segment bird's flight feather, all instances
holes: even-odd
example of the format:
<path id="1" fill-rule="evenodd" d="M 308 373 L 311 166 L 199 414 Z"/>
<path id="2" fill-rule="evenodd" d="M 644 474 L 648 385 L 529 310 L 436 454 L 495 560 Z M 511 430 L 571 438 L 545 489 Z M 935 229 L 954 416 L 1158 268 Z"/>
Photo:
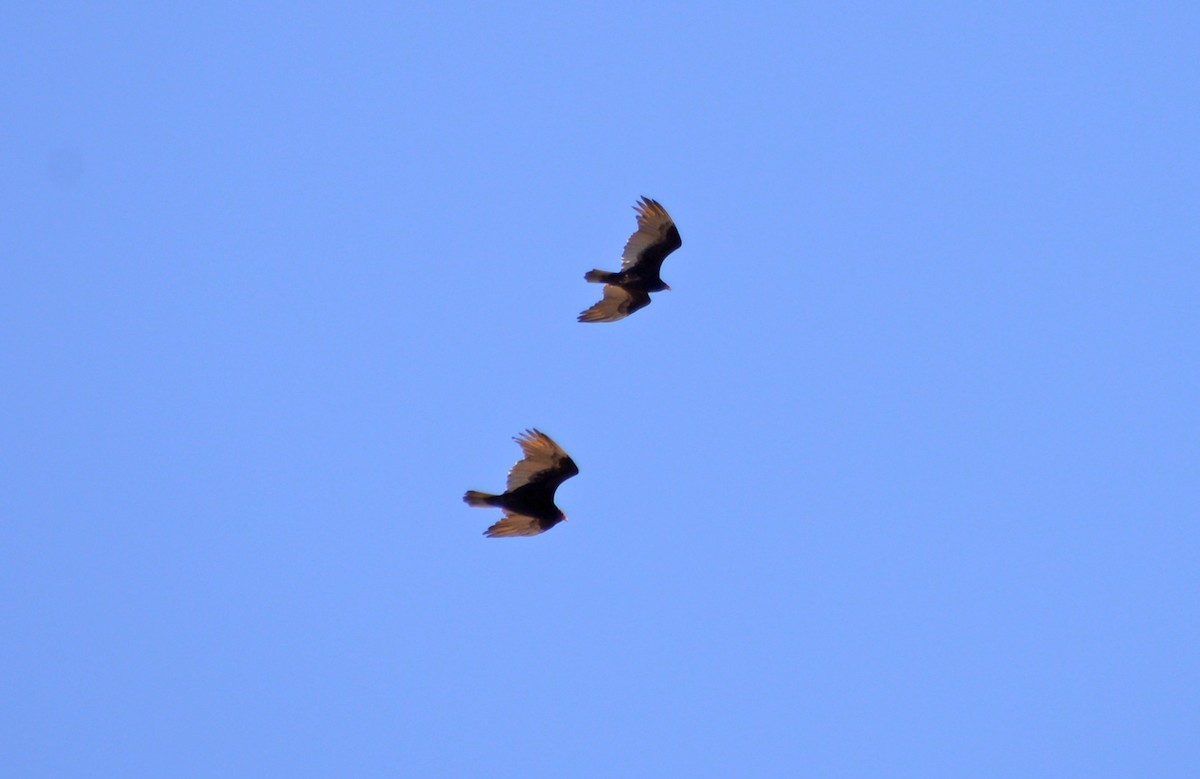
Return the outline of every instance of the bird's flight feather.
<path id="1" fill-rule="evenodd" d="M 661 255 L 658 259 L 659 268 L 664 257 L 681 246 L 681 241 L 673 220 L 664 208 L 656 201 L 643 197 L 634 207 L 637 217 L 638 228 L 629 238 L 622 254 L 622 270 L 626 270 L 637 264 L 641 260 L 647 249 L 661 244 Z"/>
<path id="2" fill-rule="evenodd" d="M 564 450 L 545 434 L 533 428 L 514 438 L 522 448 L 526 456 L 512 467 L 507 478 L 506 490 L 511 491 L 535 481 L 546 481 L 556 487 L 568 478 L 578 473 L 578 468 Z"/>
<path id="3" fill-rule="evenodd" d="M 640 309 L 650 304 L 651 300 L 650 295 L 640 288 L 628 288 L 613 284 L 605 284 L 603 291 L 603 298 L 578 316 L 579 322 L 610 322 L 619 320 Z"/>

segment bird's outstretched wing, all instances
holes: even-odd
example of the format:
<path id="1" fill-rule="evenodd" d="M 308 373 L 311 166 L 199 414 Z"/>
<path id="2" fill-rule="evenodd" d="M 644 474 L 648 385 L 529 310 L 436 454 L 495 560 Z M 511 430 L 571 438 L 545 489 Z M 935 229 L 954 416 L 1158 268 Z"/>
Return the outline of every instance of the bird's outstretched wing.
<path id="1" fill-rule="evenodd" d="M 673 220 L 665 209 L 656 201 L 643 197 L 634 207 L 637 214 L 638 229 L 630 236 L 622 254 L 622 271 L 638 265 L 657 275 L 666 256 L 682 245 L 681 238 Z"/>
<path id="2" fill-rule="evenodd" d="M 580 314 L 578 318 L 578 322 L 610 322 L 617 321 L 650 304 L 651 300 L 650 296 L 645 290 L 638 287 L 625 287 L 614 284 L 605 284 L 603 291 L 603 299 Z"/>
<path id="3" fill-rule="evenodd" d="M 506 514 L 503 518 L 487 529 L 483 534 L 488 537 L 502 537 L 533 536 L 543 532 L 558 523 L 546 524 L 535 518 L 519 514 Z"/>
<path id="4" fill-rule="evenodd" d="M 506 490 L 510 492 L 533 482 L 543 483 L 552 491 L 565 480 L 577 474 L 579 470 L 573 460 L 549 437 L 537 430 L 528 430 L 513 439 L 522 447 L 525 457 L 514 465 L 508 474 Z M 505 523 L 506 519 L 500 521 L 493 529 Z"/>

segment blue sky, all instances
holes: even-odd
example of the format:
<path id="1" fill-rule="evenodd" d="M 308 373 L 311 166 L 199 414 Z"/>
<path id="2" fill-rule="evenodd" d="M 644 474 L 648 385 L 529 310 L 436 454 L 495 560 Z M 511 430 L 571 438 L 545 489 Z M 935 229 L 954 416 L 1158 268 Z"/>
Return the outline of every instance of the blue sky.
<path id="1" fill-rule="evenodd" d="M 0 352 L 5 446 L 0 447 L 0 758 L 13 776 L 864 777 L 1194 777 L 1200 763 L 1199 358 L 1200 12 L 1184 3 L 606 4 L 161 5 L 17 4 L 0 12 Z M 462 505 L 464 489 L 498 489 L 519 451 L 510 436 L 533 425 L 556 437 L 582 468 L 558 493 L 571 521 L 536 539 L 486 540 L 480 534 L 499 514 Z M 685 244 L 663 267 L 672 291 L 617 325 L 575 323 L 600 289 L 581 280 L 586 269 L 615 266 L 640 195 L 658 198 L 675 216 Z"/>

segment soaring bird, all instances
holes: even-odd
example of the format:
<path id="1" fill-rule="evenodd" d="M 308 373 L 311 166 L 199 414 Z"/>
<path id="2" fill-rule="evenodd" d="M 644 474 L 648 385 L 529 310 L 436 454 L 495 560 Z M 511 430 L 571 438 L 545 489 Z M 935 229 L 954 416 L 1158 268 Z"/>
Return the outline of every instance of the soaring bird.
<path id="1" fill-rule="evenodd" d="M 643 197 L 635 206 L 638 228 L 630 237 L 623 251 L 621 269 L 617 272 L 593 270 L 585 274 L 585 281 L 605 284 L 602 299 L 578 316 L 579 322 L 608 322 L 620 320 L 651 303 L 650 293 L 671 289 L 660 277 L 661 265 L 667 256 L 682 245 L 679 233 L 671 217 L 657 201 Z"/>
<path id="2" fill-rule="evenodd" d="M 554 504 L 554 495 L 559 485 L 567 479 L 580 473 L 576 464 L 550 437 L 535 429 L 529 430 L 514 438 L 524 452 L 524 457 L 511 468 L 507 478 L 506 491 L 499 495 L 470 490 L 464 496 L 464 502 L 473 507 L 494 506 L 503 509 L 505 516 L 485 531 L 484 535 L 491 537 L 533 536 L 546 531 L 568 517 Z"/>

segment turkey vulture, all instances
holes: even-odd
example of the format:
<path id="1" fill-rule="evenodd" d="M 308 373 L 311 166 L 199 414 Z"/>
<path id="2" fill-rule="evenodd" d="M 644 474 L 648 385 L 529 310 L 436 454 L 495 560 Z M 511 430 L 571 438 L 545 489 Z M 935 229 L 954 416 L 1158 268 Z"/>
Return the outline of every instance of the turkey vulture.
<path id="1" fill-rule="evenodd" d="M 630 237 L 623 251 L 621 270 L 617 272 L 593 270 L 585 274 L 585 280 L 604 284 L 603 299 L 579 315 L 579 322 L 610 322 L 620 320 L 637 310 L 651 304 L 650 293 L 671 289 L 660 279 L 660 269 L 665 258 L 682 244 L 679 233 L 671 217 L 657 201 L 643 197 L 634 207 L 637 214 L 638 229 Z"/>
<path id="2" fill-rule="evenodd" d="M 497 495 L 471 490 L 464 495 L 464 502 L 473 507 L 494 506 L 503 509 L 505 516 L 485 531 L 484 535 L 491 537 L 530 536 L 544 532 L 567 518 L 554 502 L 555 491 L 562 482 L 579 473 L 578 467 L 562 448 L 546 435 L 535 429 L 529 430 L 514 438 L 522 448 L 525 456 L 510 469 L 504 494 Z"/>

